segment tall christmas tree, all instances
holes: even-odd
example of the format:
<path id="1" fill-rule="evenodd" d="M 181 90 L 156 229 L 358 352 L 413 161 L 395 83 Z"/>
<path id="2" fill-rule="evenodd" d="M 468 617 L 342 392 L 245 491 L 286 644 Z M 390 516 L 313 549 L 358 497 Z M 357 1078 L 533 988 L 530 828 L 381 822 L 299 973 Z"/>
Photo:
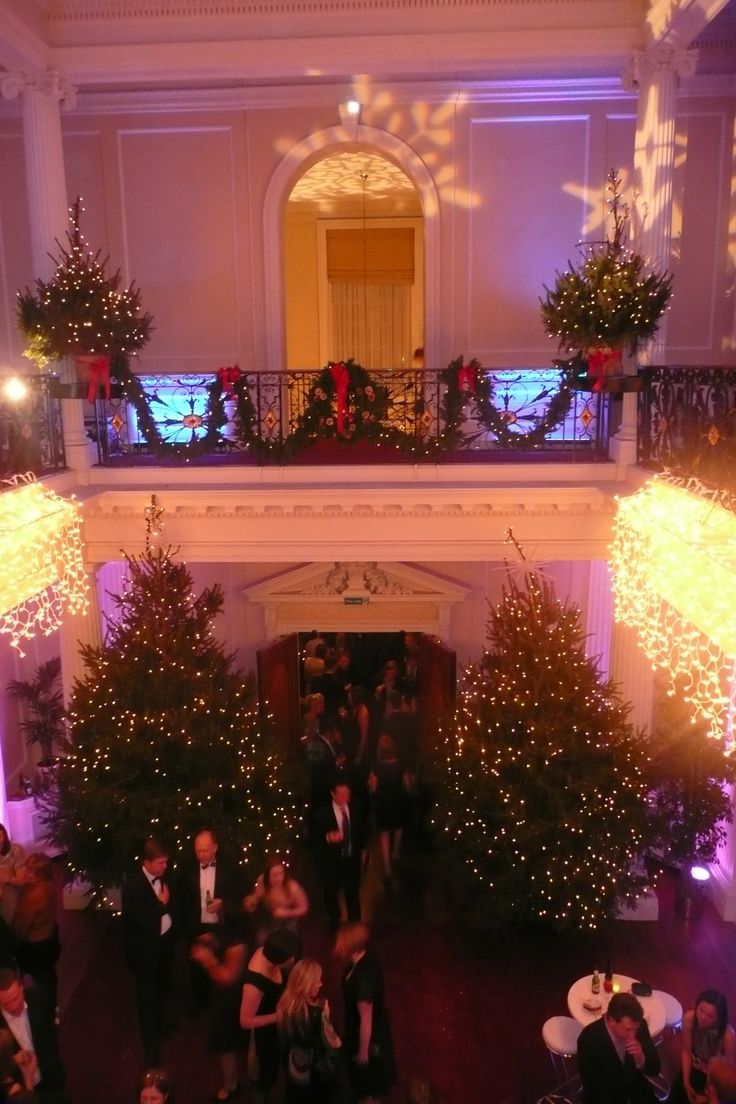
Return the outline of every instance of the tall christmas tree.
<path id="1" fill-rule="evenodd" d="M 442 780 L 436 820 L 442 826 L 450 876 L 465 918 L 478 926 L 498 929 L 521 925 L 539 925 L 558 930 L 593 929 L 615 912 L 618 902 L 638 892 L 646 881 L 638 861 L 647 840 L 647 759 L 644 745 L 627 721 L 627 710 L 610 682 L 601 682 L 596 662 L 586 657 L 578 608 L 556 599 L 552 584 L 533 571 L 526 571 L 520 582 L 509 573 L 500 604 L 490 612 L 487 650 L 479 664 L 470 669 L 455 721 L 439 756 Z"/>
<path id="2" fill-rule="evenodd" d="M 100 249 L 94 254 L 88 249 L 80 227 L 81 201 L 78 197 L 70 209 L 70 227 L 67 233 L 67 248 L 59 244 L 59 254 L 53 258 L 57 269 L 51 281 L 36 280 L 34 289 L 18 293 L 17 320 L 19 328 L 27 342 L 25 354 L 42 367 L 50 361 L 78 355 L 104 355 L 115 359 L 117 369 L 125 355 L 143 347 L 150 338 L 152 315 L 142 312 L 140 290 L 133 285 L 121 289 L 121 275 L 118 269 L 111 277 L 106 274 L 107 258 L 102 258 Z"/>
<path id="3" fill-rule="evenodd" d="M 120 617 L 110 626 L 104 647 L 81 647 L 86 673 L 84 680 L 75 682 L 70 709 L 72 753 L 59 764 L 58 803 L 47 803 L 52 838 L 68 852 L 72 873 L 88 880 L 97 894 L 118 882 L 149 834 L 164 838 L 177 850 L 191 846 L 191 837 L 204 827 L 211 827 L 247 861 L 288 845 L 295 822 L 295 806 L 273 738 L 261 734 L 257 714 L 251 706 L 245 678 L 212 635 L 213 620 L 224 604 L 219 584 L 194 595 L 188 568 L 161 549 L 128 559 L 130 578 L 127 591 L 115 597 Z"/>

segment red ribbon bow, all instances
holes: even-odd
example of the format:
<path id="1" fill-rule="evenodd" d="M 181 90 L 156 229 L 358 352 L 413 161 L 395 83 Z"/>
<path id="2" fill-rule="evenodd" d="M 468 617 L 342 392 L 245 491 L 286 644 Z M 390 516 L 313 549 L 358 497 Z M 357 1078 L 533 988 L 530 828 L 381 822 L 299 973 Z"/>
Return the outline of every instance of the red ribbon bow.
<path id="1" fill-rule="evenodd" d="M 222 387 L 225 397 L 231 397 L 234 391 L 235 386 L 242 374 L 238 365 L 218 368 L 218 379 Z"/>
<path id="2" fill-rule="evenodd" d="M 592 391 L 597 392 L 601 390 L 607 376 L 617 369 L 621 369 L 621 350 L 608 347 L 594 347 L 587 351 L 588 376 L 593 382 Z"/>
<path id="3" fill-rule="evenodd" d="M 337 409 L 337 432 L 345 436 L 345 420 L 347 412 L 347 397 L 350 378 L 350 374 L 344 362 L 330 362 L 329 366 L 336 391 Z"/>
<path id="4" fill-rule="evenodd" d="M 473 397 L 476 393 L 476 387 L 477 379 L 475 362 L 467 365 L 463 364 L 458 370 L 458 385 L 461 391 L 470 393 Z"/>
<path id="5" fill-rule="evenodd" d="M 99 388 L 103 388 L 105 398 L 109 400 L 111 396 L 111 381 L 110 377 L 111 357 L 106 354 L 99 356 L 83 354 L 75 358 L 78 364 L 86 368 L 87 372 L 87 388 L 86 401 L 93 402 L 97 399 Z"/>

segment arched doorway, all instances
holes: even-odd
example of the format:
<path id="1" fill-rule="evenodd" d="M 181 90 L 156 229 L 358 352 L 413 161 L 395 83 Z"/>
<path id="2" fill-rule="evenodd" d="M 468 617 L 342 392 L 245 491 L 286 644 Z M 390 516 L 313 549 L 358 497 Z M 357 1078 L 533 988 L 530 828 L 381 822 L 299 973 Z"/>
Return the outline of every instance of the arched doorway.
<path id="1" fill-rule="evenodd" d="M 420 199 L 424 250 L 424 338 L 425 364 L 438 364 L 439 285 L 440 230 L 439 223 L 439 200 L 434 180 L 423 161 L 406 143 L 386 131 L 361 125 L 342 125 L 312 134 L 292 148 L 280 163 L 270 181 L 264 203 L 264 263 L 267 347 L 267 369 L 283 370 L 286 365 L 285 302 L 283 272 L 283 218 L 287 202 L 296 182 L 314 165 L 332 152 L 372 152 L 392 163 L 408 177 Z"/>
<path id="2" fill-rule="evenodd" d="M 297 180 L 285 206 L 282 237 L 285 300 L 286 368 L 300 370 L 352 358 L 370 371 L 406 369 L 413 364 L 415 350 L 424 349 L 424 239 L 421 200 L 408 175 L 388 159 L 372 151 L 330 151 Z"/>

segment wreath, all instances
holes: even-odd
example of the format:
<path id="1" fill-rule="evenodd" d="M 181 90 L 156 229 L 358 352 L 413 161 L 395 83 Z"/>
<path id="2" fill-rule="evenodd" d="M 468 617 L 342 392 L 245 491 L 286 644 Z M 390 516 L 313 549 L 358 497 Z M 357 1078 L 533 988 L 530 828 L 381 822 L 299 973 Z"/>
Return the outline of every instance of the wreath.
<path id="1" fill-rule="evenodd" d="M 360 439 L 385 440 L 394 438 L 396 431 L 391 431 L 387 423 L 389 400 L 389 390 L 387 386 L 377 383 L 367 371 L 351 358 L 345 361 L 329 362 L 309 389 L 306 408 L 297 418 L 294 430 L 284 441 L 285 448 L 291 453 L 316 440 L 336 440 L 351 442 Z"/>

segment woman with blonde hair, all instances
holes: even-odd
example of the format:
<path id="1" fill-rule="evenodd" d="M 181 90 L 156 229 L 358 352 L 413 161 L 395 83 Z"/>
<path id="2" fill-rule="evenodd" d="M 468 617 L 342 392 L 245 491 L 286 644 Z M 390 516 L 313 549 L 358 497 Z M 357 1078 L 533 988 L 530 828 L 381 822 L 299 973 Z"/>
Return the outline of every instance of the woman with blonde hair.
<path id="1" fill-rule="evenodd" d="M 303 959 L 295 964 L 289 976 L 285 990 L 278 1003 L 276 1014 L 286 1073 L 286 1104 L 319 1104 L 330 1100 L 336 1076 L 336 1061 L 341 1042 L 329 1019 L 329 1004 L 320 994 L 322 986 L 322 966 L 312 959 Z"/>

